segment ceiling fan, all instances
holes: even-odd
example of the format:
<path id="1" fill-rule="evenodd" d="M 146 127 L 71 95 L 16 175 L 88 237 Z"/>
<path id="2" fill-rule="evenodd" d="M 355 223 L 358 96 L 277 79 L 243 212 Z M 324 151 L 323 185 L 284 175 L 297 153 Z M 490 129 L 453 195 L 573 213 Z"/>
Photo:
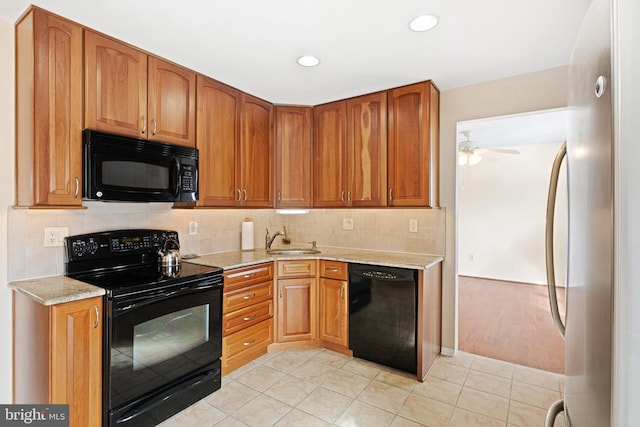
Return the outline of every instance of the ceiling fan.
<path id="1" fill-rule="evenodd" d="M 513 149 L 491 148 L 482 148 L 477 145 L 478 144 L 471 139 L 471 131 L 468 130 L 460 132 L 465 136 L 466 140 L 459 142 L 458 157 L 458 164 L 462 166 L 467 164 L 471 166 L 477 164 L 482 160 L 482 156 L 480 154 L 487 152 L 505 154 L 521 154 L 518 150 Z"/>

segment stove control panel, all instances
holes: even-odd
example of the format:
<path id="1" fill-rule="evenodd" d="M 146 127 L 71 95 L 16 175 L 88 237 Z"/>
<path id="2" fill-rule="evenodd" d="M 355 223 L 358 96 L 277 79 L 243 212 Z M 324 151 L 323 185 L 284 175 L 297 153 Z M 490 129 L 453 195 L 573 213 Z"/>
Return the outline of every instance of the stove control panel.
<path id="1" fill-rule="evenodd" d="M 117 230 L 105 232 L 71 236 L 65 237 L 65 248 L 66 256 L 68 261 L 76 261 L 89 259 L 112 258 L 113 256 L 142 254 L 147 253 L 156 253 L 163 248 L 165 241 L 171 239 L 179 243 L 177 231 L 167 230 L 136 229 L 130 230 Z"/>

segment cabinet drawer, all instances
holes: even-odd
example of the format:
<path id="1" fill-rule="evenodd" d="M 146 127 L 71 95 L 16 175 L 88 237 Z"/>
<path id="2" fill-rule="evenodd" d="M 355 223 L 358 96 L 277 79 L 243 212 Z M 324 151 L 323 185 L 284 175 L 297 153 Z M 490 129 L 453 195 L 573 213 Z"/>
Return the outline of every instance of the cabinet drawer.
<path id="1" fill-rule="evenodd" d="M 223 335 L 226 336 L 239 331 L 249 326 L 256 324 L 273 317 L 273 300 L 269 298 L 269 300 L 258 303 L 245 308 L 228 313 L 223 316 Z"/>
<path id="2" fill-rule="evenodd" d="M 272 299 L 273 295 L 273 281 L 269 281 L 245 287 L 244 287 L 234 291 L 224 293 L 223 298 L 223 313 L 227 314 L 231 312 L 254 304 L 260 302 Z"/>
<path id="3" fill-rule="evenodd" d="M 340 280 L 348 280 L 348 263 L 341 262 L 335 261 L 322 260 L 320 263 L 320 276 L 322 277 L 335 279 Z"/>
<path id="4" fill-rule="evenodd" d="M 277 261 L 277 274 L 278 278 L 299 277 L 312 277 L 316 275 L 316 270 L 317 260 L 290 260 L 288 261 Z"/>
<path id="5" fill-rule="evenodd" d="M 232 366 L 236 368 L 240 362 L 247 362 L 254 358 L 254 353 L 266 353 L 266 347 L 273 342 L 273 320 L 269 319 L 223 338 L 222 344 L 223 348 L 223 368 Z"/>
<path id="6" fill-rule="evenodd" d="M 229 271 L 224 274 L 224 287 L 225 291 L 231 291 L 246 286 L 266 281 L 273 278 L 273 263 L 266 263 Z"/>

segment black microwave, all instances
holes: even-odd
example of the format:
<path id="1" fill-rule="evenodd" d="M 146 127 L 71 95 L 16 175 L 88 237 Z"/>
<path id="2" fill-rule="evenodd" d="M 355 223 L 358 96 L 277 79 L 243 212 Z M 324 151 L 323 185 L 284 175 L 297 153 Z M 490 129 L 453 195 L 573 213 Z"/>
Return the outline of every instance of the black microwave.
<path id="1" fill-rule="evenodd" d="M 92 130 L 83 130 L 83 172 L 84 182 L 83 199 L 92 200 L 142 202 L 192 202 L 198 200 L 198 149 L 104 133 Z"/>

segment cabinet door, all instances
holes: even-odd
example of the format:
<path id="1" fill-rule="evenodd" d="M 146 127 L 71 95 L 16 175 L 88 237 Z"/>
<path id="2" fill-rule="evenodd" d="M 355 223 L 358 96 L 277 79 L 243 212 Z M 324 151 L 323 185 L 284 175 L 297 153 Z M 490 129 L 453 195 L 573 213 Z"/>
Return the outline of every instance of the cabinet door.
<path id="1" fill-rule="evenodd" d="M 51 404 L 70 404 L 70 427 L 102 426 L 102 297 L 97 297 L 51 306 L 51 376 Z"/>
<path id="2" fill-rule="evenodd" d="M 73 23 L 35 9 L 31 15 L 17 26 L 17 106 L 19 119 L 17 123 L 18 193 L 18 203 L 23 205 L 46 206 L 81 206 L 82 142 L 82 29 Z"/>
<path id="3" fill-rule="evenodd" d="M 273 136 L 272 132 L 273 108 L 271 103 L 242 93 L 241 100 L 240 168 L 241 178 L 242 205 L 252 207 L 273 207 Z"/>
<path id="4" fill-rule="evenodd" d="M 199 150 L 199 197 L 198 206 L 217 207 L 234 206 L 238 204 L 240 199 L 239 188 L 239 163 L 237 159 L 237 148 L 239 140 L 239 128 L 240 92 L 235 89 L 218 82 L 210 78 L 197 75 L 197 141 L 196 145 Z"/>
<path id="5" fill-rule="evenodd" d="M 314 138 L 313 142 L 314 170 L 314 183 L 313 206 L 318 207 L 338 207 L 345 206 L 347 202 L 347 165 L 346 161 L 347 151 L 346 114 L 346 101 L 339 101 L 314 107 Z"/>
<path id="6" fill-rule="evenodd" d="M 149 127 L 147 112 L 147 55 L 143 52 L 114 40 L 89 31 L 85 29 L 85 128 L 127 135 L 139 138 L 146 138 Z"/>
<path id="7" fill-rule="evenodd" d="M 148 62 L 148 114 L 149 126 L 148 139 L 163 142 L 172 143 L 195 147 L 196 131 L 196 76 L 195 72 L 149 55 Z"/>
<path id="8" fill-rule="evenodd" d="M 278 280 L 278 306 L 276 310 L 278 314 L 277 333 L 277 342 L 283 342 L 316 339 L 317 335 L 316 294 L 316 277 L 309 278 L 287 279 Z"/>
<path id="9" fill-rule="evenodd" d="M 349 205 L 356 207 L 366 207 L 387 206 L 387 91 L 349 99 L 347 103 L 348 156 L 348 185 L 347 200 Z"/>
<path id="10" fill-rule="evenodd" d="M 281 207 L 312 207 L 312 175 L 311 171 L 312 147 L 312 136 L 311 132 L 312 118 L 312 107 L 275 106 L 275 134 L 276 206 Z"/>
<path id="11" fill-rule="evenodd" d="M 321 278 L 319 285 L 319 339 L 346 347 L 348 346 L 348 297 L 347 282 L 340 280 Z"/>
<path id="12" fill-rule="evenodd" d="M 438 139 L 437 133 L 438 125 L 438 91 L 429 81 L 392 90 L 389 93 L 389 99 L 388 168 L 389 206 L 437 206 L 437 149 Z M 432 195 L 432 188 L 436 193 Z"/>

